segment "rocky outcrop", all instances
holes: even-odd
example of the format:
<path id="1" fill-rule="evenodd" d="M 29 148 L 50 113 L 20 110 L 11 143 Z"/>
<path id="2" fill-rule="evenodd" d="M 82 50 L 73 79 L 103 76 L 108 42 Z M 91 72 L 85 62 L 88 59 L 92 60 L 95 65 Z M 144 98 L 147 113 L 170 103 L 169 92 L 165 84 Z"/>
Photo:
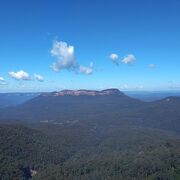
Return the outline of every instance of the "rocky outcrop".
<path id="1" fill-rule="evenodd" d="M 101 91 L 93 90 L 64 90 L 57 92 L 47 93 L 43 93 L 42 96 L 85 96 L 83 95 L 88 96 L 95 96 L 110 95 L 125 95 L 122 92 L 117 89 L 106 89 Z"/>

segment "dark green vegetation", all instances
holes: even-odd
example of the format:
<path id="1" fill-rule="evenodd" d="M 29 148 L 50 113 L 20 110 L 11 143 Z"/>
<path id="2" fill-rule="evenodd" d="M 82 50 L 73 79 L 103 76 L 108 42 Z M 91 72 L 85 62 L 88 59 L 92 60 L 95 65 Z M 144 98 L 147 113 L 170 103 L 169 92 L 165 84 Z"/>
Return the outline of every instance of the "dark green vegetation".
<path id="1" fill-rule="evenodd" d="M 102 96 L 55 96 L 51 95 L 45 96 L 40 96 L 16 107 L 1 110 L 0 115 L 3 121 L 0 125 L 0 179 L 5 180 L 13 179 L 56 180 L 141 180 L 180 180 L 180 140 L 179 136 L 180 130 L 180 112 L 178 112 L 180 105 L 180 99 L 176 97 L 166 98 L 162 100 L 150 103 L 145 103 L 135 99 L 130 98 L 119 92 L 113 94 Z M 6 123 L 6 118 L 20 119 L 21 121 Z"/>
<path id="2" fill-rule="evenodd" d="M 180 110 L 180 97 L 169 97 L 158 101 L 152 102 L 145 102 L 135 99 L 129 97 L 117 90 L 112 89 L 112 94 L 108 95 L 98 96 L 90 96 L 86 95 L 80 96 L 73 96 L 69 95 L 61 96 L 55 96 L 53 92 L 46 95 L 41 95 L 28 101 L 23 104 L 14 107 L 10 107 L 6 108 L 0 110 L 0 119 L 17 119 L 23 120 L 27 122 L 45 122 L 54 123 L 81 122 L 83 123 L 88 121 L 92 122 L 105 123 L 117 123 L 147 127 L 158 128 L 166 130 L 171 130 L 180 133 Z"/>
<path id="3" fill-rule="evenodd" d="M 173 134 L 161 131 L 136 127 L 130 127 L 124 126 L 120 127 L 116 126 L 96 126 L 92 124 L 67 126 L 62 126 L 43 124 L 45 125 L 35 124 L 30 127 L 16 124 L 2 124 L 0 127 L 1 138 L 0 143 L 0 169 L 1 179 L 27 179 L 31 177 L 30 171 L 34 170 L 38 172 L 32 179 L 45 179 L 70 179 L 134 179 L 180 179 L 180 140 Z"/>

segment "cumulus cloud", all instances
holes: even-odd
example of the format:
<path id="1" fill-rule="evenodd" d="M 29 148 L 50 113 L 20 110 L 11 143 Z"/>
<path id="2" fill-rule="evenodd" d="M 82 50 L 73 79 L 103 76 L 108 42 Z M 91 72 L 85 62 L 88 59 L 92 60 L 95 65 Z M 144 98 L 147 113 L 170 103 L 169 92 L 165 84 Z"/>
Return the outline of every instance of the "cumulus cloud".
<path id="1" fill-rule="evenodd" d="M 0 77 L 0 81 L 2 82 L 6 80 L 2 77 Z"/>
<path id="2" fill-rule="evenodd" d="M 9 75 L 16 80 L 31 80 L 30 75 L 26 72 L 22 70 L 15 72 L 9 72 Z"/>
<path id="3" fill-rule="evenodd" d="M 54 62 L 51 66 L 52 69 L 56 72 L 60 72 L 60 71 L 65 69 L 73 71 L 77 73 L 81 73 L 89 75 L 93 73 L 93 64 L 89 64 L 91 65 L 89 67 L 85 67 L 81 65 L 79 65 L 76 59 L 75 55 L 74 46 L 70 45 L 69 46 L 66 42 L 58 41 L 54 41 L 53 46 L 51 50 L 51 55 L 56 58 L 56 62 Z"/>
<path id="4" fill-rule="evenodd" d="M 129 65 L 131 65 L 135 64 L 136 60 L 136 57 L 132 54 L 130 54 L 126 56 L 122 59 L 122 63 Z"/>
<path id="5" fill-rule="evenodd" d="M 149 64 L 148 67 L 152 69 L 156 67 L 156 65 L 154 64 Z"/>
<path id="6" fill-rule="evenodd" d="M 56 58 L 57 61 L 53 63 L 51 67 L 54 71 L 58 72 L 62 70 L 62 69 L 66 69 L 73 70 L 77 68 L 77 64 L 74 51 L 74 47 L 70 45 L 69 45 L 65 42 L 59 41 L 61 42 L 55 41 L 53 44 L 53 46 L 51 50 L 51 55 Z"/>
<path id="7" fill-rule="evenodd" d="M 119 65 L 118 59 L 119 57 L 117 54 L 113 53 L 112 54 L 111 53 L 109 57 L 114 64 Z"/>
<path id="8" fill-rule="evenodd" d="M 89 75 L 93 73 L 93 67 L 94 69 L 93 64 L 94 63 L 90 63 L 89 67 L 87 67 L 80 65 L 79 68 L 80 73 Z"/>
<path id="9" fill-rule="evenodd" d="M 121 63 L 127 64 L 128 65 L 132 65 L 136 63 L 136 58 L 133 54 L 129 54 L 126 56 L 121 60 L 120 59 L 118 55 L 119 54 L 112 53 L 112 55 L 111 53 L 109 57 L 110 59 L 114 64 L 119 65 Z"/>
<path id="10" fill-rule="evenodd" d="M 38 74 L 34 74 L 35 79 L 38 81 L 43 82 L 44 81 L 44 77 Z"/>

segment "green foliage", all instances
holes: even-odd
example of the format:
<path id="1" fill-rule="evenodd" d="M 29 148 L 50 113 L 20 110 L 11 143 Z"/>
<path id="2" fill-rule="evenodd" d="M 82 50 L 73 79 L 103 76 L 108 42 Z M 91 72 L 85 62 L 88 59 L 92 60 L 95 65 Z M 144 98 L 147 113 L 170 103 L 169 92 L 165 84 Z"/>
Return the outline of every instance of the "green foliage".
<path id="1" fill-rule="evenodd" d="M 43 179 L 48 180 L 119 180 L 142 180 L 154 180 L 159 179 L 166 180 L 178 180 L 180 176 L 180 139 L 174 135 L 168 132 L 132 126 L 111 126 L 83 123 L 85 124 L 79 124 L 66 126 L 62 126 L 43 124 L 24 125 L 16 124 L 4 124 L 0 125 L 0 179 L 4 180 L 13 179 L 30 179 L 39 180 Z M 36 175 L 32 177 L 31 170 L 37 171 Z"/>

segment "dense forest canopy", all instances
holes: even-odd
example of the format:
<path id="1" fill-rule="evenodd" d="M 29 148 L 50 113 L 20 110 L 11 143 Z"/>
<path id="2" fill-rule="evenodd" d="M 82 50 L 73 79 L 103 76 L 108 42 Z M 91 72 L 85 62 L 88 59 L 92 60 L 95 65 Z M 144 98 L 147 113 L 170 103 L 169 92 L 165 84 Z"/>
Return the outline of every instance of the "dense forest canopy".
<path id="1" fill-rule="evenodd" d="M 81 96 L 55 96 L 52 94 L 41 95 L 30 100 L 20 105 L 0 109 L 1 122 L 0 127 L 0 179 L 5 180 L 18 179 L 32 179 L 36 180 L 45 179 L 49 180 L 54 179 L 61 180 L 97 180 L 95 179 L 104 180 L 104 179 L 111 180 L 142 180 L 146 179 L 149 180 L 180 180 L 180 156 L 179 119 L 180 115 L 178 111 L 180 104 L 180 99 L 177 97 L 170 97 L 157 101 L 148 103 L 128 97 L 122 93 L 116 91 L 115 94 L 99 96 L 89 96 L 85 95 Z"/>

